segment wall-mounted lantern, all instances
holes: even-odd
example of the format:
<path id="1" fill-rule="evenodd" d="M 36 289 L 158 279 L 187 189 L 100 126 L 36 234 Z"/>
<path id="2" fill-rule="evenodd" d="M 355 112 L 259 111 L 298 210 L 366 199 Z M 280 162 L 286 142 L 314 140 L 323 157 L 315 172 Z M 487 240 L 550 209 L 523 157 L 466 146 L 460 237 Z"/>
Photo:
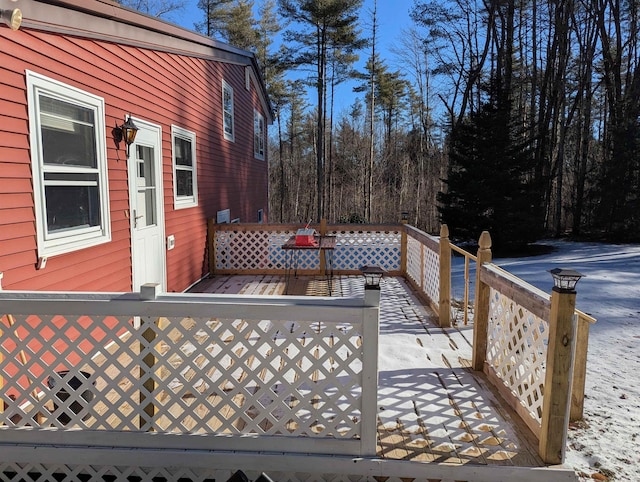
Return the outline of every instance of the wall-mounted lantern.
<path id="1" fill-rule="evenodd" d="M 120 126 L 116 126 L 112 131 L 113 138 L 117 145 L 124 140 L 126 147 L 126 157 L 128 161 L 130 152 L 130 146 L 135 140 L 138 130 L 137 126 L 133 122 L 130 115 L 128 115 L 126 122 Z"/>
<path id="2" fill-rule="evenodd" d="M 554 284 L 554 290 L 562 292 L 575 292 L 575 288 L 578 282 L 584 275 L 572 269 L 559 268 L 555 268 L 549 271 L 553 278 Z"/>

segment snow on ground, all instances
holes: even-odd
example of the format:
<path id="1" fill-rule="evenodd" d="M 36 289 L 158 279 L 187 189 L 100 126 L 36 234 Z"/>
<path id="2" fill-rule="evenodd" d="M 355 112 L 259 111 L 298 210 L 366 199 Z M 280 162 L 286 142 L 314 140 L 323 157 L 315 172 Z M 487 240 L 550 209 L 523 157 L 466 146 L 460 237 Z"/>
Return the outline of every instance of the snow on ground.
<path id="1" fill-rule="evenodd" d="M 574 468 L 583 480 L 592 480 L 593 475 L 599 473 L 607 476 L 609 480 L 636 482 L 640 480 L 640 246 L 556 241 L 548 241 L 556 250 L 548 255 L 514 259 L 494 259 L 496 264 L 548 293 L 552 288 L 552 280 L 548 270 L 558 267 L 575 269 L 587 276 L 577 284 L 577 308 L 597 318 L 597 323 L 591 326 L 589 343 L 584 422 L 569 430 L 566 465 Z"/>

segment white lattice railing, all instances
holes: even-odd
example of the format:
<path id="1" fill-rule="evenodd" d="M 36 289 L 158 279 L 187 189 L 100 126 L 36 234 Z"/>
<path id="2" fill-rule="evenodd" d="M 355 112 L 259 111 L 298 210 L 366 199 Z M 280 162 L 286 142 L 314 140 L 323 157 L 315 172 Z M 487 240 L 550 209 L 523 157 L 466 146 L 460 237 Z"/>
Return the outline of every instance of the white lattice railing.
<path id="1" fill-rule="evenodd" d="M 255 274 L 284 273 L 291 253 L 281 249 L 283 244 L 296 233 L 297 227 L 289 225 L 212 225 L 211 230 L 213 258 L 211 263 L 216 274 Z M 316 231 L 337 237 L 336 247 L 333 253 L 333 267 L 336 273 L 358 273 L 361 267 L 367 265 L 377 265 L 391 273 L 399 273 L 401 268 L 401 236 L 402 228 L 398 226 L 349 226 L 337 225 L 324 228 L 316 227 Z M 320 269 L 319 254 L 317 250 L 301 250 L 296 253 L 297 259 L 296 264 L 299 273 L 314 273 Z"/>
<path id="2" fill-rule="evenodd" d="M 494 379 L 512 401 L 512 405 L 535 434 L 539 434 L 542 421 L 545 375 L 549 330 L 549 314 L 550 306 L 549 295 L 493 265 L 485 265 L 483 269 L 482 280 L 490 286 L 489 313 L 486 360 L 485 369 L 489 371 L 490 378 Z"/>
<path id="3" fill-rule="evenodd" d="M 440 295 L 440 261 L 439 242 L 438 238 L 429 235 L 412 227 L 407 227 L 406 266 L 406 277 L 413 282 L 414 286 L 423 293 L 434 307 L 438 306 Z"/>
<path id="4" fill-rule="evenodd" d="M 145 287 L 142 298 L 137 294 L 73 294 L 0 292 L 0 424 L 4 443 L 49 443 L 92 446 L 96 444 L 117 447 L 246 450 L 276 450 L 284 452 L 375 454 L 377 379 L 377 306 L 369 300 L 346 298 L 335 299 L 291 297 L 276 299 L 206 295 L 156 295 L 152 287 Z"/>

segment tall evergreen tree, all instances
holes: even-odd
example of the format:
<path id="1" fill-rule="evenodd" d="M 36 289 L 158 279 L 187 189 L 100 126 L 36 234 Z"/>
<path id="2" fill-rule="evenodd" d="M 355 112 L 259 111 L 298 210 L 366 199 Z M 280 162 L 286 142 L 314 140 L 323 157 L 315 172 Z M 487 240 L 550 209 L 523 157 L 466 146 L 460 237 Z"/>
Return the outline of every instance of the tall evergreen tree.
<path id="1" fill-rule="evenodd" d="M 508 100 L 503 97 L 483 104 L 478 112 L 470 114 L 453 128 L 450 136 L 449 173 L 446 182 L 447 190 L 438 196 L 442 221 L 450 227 L 452 236 L 466 241 L 477 239 L 482 230 L 488 230 L 491 234 L 494 245 L 498 251 L 508 251 L 522 248 L 539 237 L 538 192 L 532 181 L 533 160 L 531 151 L 514 128 Z"/>
<path id="2" fill-rule="evenodd" d="M 239 48 L 252 51 L 256 51 L 261 39 L 257 27 L 257 22 L 253 16 L 254 0 L 237 0 L 236 3 L 229 7 L 227 21 L 225 28 L 225 37 L 229 44 Z"/>
<path id="3" fill-rule="evenodd" d="M 235 0 L 198 0 L 198 8 L 202 10 L 204 14 L 204 20 L 195 24 L 195 30 L 209 37 L 214 37 L 216 34 L 224 38 L 225 28 L 227 23 L 230 5 Z"/>
<path id="4" fill-rule="evenodd" d="M 295 66 L 310 66 L 314 68 L 315 84 L 317 96 L 316 149 L 316 174 L 317 178 L 316 203 L 316 216 L 318 221 L 325 216 L 324 196 L 325 190 L 325 133 L 326 117 L 324 108 L 327 91 L 327 73 L 331 52 L 337 49 L 343 53 L 352 53 L 362 47 L 365 42 L 359 38 L 360 33 L 357 27 L 358 12 L 364 0 L 278 0 L 283 17 L 300 26 L 301 30 L 287 30 L 283 37 L 291 46 L 289 52 L 289 62 Z"/>

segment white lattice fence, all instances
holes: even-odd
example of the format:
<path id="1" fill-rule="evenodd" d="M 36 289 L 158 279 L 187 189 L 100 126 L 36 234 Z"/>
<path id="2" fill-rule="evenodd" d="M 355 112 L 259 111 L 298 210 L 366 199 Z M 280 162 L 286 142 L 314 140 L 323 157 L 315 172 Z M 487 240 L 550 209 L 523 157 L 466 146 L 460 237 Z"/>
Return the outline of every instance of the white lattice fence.
<path id="1" fill-rule="evenodd" d="M 407 271 L 406 276 L 414 282 L 432 302 L 436 304 L 439 302 L 440 284 L 440 257 L 439 253 L 435 251 L 418 239 L 412 236 L 407 236 Z"/>
<path id="2" fill-rule="evenodd" d="M 423 270 L 424 275 L 423 282 L 423 290 L 431 301 L 437 304 L 439 299 L 440 273 L 439 269 L 440 261 L 440 257 L 438 253 L 425 247 L 423 261 L 424 265 Z"/>
<path id="3" fill-rule="evenodd" d="M 215 267 L 217 271 L 227 270 L 232 271 L 252 271 L 283 270 L 287 267 L 287 253 L 280 248 L 291 236 L 295 234 L 295 230 L 215 230 Z M 301 252 L 299 263 L 300 269 L 317 269 L 319 265 L 317 253 L 309 253 Z"/>
<path id="4" fill-rule="evenodd" d="M 487 355 L 487 364 L 510 392 L 521 404 L 537 426 L 541 425 L 548 337 L 548 322 L 535 315 L 495 289 L 491 287 Z"/>
<path id="5" fill-rule="evenodd" d="M 416 239 L 412 237 L 407 237 L 407 249 L 406 276 L 418 286 L 422 286 L 422 253 L 423 245 Z"/>
<path id="6" fill-rule="evenodd" d="M 250 273 L 262 273 L 272 271 L 284 271 L 289 264 L 288 259 L 293 252 L 282 250 L 282 245 L 297 231 L 292 228 L 277 228 L 259 225 L 256 229 L 244 228 L 233 229 L 226 227 L 215 230 L 215 268 L 217 272 Z M 336 247 L 333 253 L 333 266 L 334 270 L 357 271 L 364 265 L 377 265 L 388 271 L 400 271 L 401 235 L 399 229 L 367 229 L 357 230 L 351 229 L 329 228 L 326 234 L 336 236 Z M 296 268 L 301 271 L 312 271 L 321 269 L 318 250 L 296 250 Z"/>
<path id="7" fill-rule="evenodd" d="M 272 448 L 273 442 L 261 444 L 260 438 L 288 438 L 294 451 L 360 453 L 364 431 L 375 433 L 375 380 L 370 367 L 364 370 L 366 332 L 377 355 L 377 328 L 365 327 L 362 300 L 344 299 L 320 306 L 294 301 L 262 305 L 249 297 L 224 298 L 208 295 L 187 298 L 168 295 L 145 301 L 118 301 L 119 294 L 107 299 L 84 299 L 84 306 L 72 303 L 67 295 L 35 305 L 35 300 L 3 302 L 0 351 L 1 396 L 0 423 L 5 429 L 5 440 L 24 437 L 20 430 L 26 427 L 47 431 L 47 440 L 81 443 L 94 439 L 99 431 L 101 444 L 146 446 L 158 444 L 158 435 L 181 435 L 180 448 L 211 448 L 216 439 L 229 449 L 235 442 L 194 435 L 255 436 L 247 449 Z M 373 409 L 362 408 L 365 398 L 373 397 Z M 36 441 L 43 437 L 29 430 Z M 278 442 L 281 449 L 286 451 L 287 443 Z M 312 441 L 329 441 L 325 446 Z M 177 443 L 165 437 L 163 443 Z"/>
<path id="8" fill-rule="evenodd" d="M 388 271 L 400 271 L 401 243 L 401 235 L 399 230 L 359 230 L 336 229 L 328 232 L 327 234 L 336 236 L 337 240 L 333 261 L 334 269 L 339 270 L 357 271 L 363 266 L 376 265 Z"/>
<path id="9" fill-rule="evenodd" d="M 77 446 L 72 449 L 44 448 L 26 455 L 17 448 L 12 446 L 4 448 L 7 457 L 0 457 L 0 479 L 9 482 L 21 482 L 30 480 L 67 482 L 110 481 L 167 482 L 171 481 L 196 482 L 227 481 L 239 469 L 251 480 L 257 480 L 262 473 L 277 482 L 365 482 L 382 479 L 388 482 L 476 482 L 516 480 L 527 482 L 576 482 L 575 473 L 569 469 L 486 465 L 439 464 L 367 458 L 312 456 L 288 456 L 280 454 L 243 454 L 228 452 L 208 452 L 196 453 L 178 450 L 158 452 L 134 450 L 125 451 L 113 449 L 85 450 Z M 35 458 L 47 461 L 31 461 Z"/>

